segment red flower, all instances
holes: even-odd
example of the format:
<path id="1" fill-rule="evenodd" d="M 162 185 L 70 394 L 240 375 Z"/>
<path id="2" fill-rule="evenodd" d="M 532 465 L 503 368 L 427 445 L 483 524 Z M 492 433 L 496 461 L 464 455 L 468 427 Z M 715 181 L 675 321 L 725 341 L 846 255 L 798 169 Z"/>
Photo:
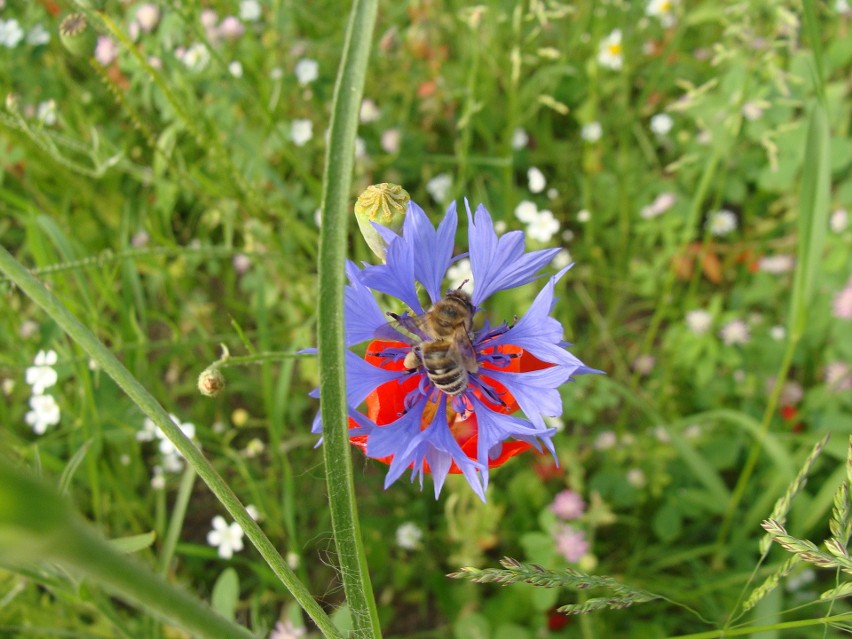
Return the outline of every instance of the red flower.
<path id="1" fill-rule="evenodd" d="M 366 398 L 367 417 L 380 427 L 392 423 L 405 411 L 404 398 L 419 384 L 420 376 L 413 375 L 401 383 L 393 381 L 381 385 Z M 472 460 L 476 461 L 478 440 L 476 415 L 472 413 L 460 414 L 448 407 L 448 423 L 455 439 L 465 454 Z M 504 354 L 521 354 L 500 370 L 507 372 L 526 372 L 548 368 L 554 365 L 542 361 L 520 348 L 508 345 L 497 347 L 497 351 Z M 406 343 L 375 340 L 368 345 L 365 360 L 376 366 L 389 370 L 401 371 L 405 369 L 402 359 L 394 361 L 377 354 L 388 348 L 406 348 Z M 519 410 L 516 399 L 500 384 L 483 373 L 482 378 L 497 391 L 505 405 L 496 405 L 476 390 L 476 396 L 495 412 L 511 414 Z M 529 443 L 521 441 L 508 441 L 503 444 L 501 454 L 489 461 L 489 468 L 499 467 L 509 459 L 531 448 Z M 350 442 L 366 453 L 367 435 L 351 436 Z M 425 410 L 422 420 L 422 429 L 431 423 L 434 416 L 434 408 Z M 449 473 L 460 474 L 461 470 L 453 462 Z M 389 465 L 393 456 L 377 459 Z M 356 422 L 350 418 L 349 423 L 350 429 L 358 428 Z M 497 368 L 486 362 L 482 368 Z M 426 472 L 431 472 L 426 464 Z"/>

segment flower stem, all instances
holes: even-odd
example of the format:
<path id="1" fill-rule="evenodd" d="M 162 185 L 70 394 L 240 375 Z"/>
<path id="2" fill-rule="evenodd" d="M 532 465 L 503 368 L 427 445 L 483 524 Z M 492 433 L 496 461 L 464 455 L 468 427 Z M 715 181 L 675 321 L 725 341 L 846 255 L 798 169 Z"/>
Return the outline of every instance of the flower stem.
<path id="1" fill-rule="evenodd" d="M 185 458 L 241 527 L 273 571 L 326 637 L 340 638 L 341 634 L 278 552 L 275 547 L 250 516 L 231 489 L 202 453 L 171 419 L 166 411 L 157 401 L 95 335 L 17 261 L 4 247 L 0 246 L 0 268 L 28 297 L 45 311 L 74 341 L 78 343 L 125 392 L 144 414 L 154 422 Z"/>
<path id="2" fill-rule="evenodd" d="M 343 295 L 344 285 L 344 258 L 346 254 L 348 213 L 354 160 L 354 142 L 377 8 L 377 0 L 354 0 L 345 37 L 344 47 L 334 92 L 329 142 L 323 179 L 322 218 L 319 247 L 318 343 L 325 468 L 332 526 L 344 589 L 352 615 L 355 635 L 359 637 L 380 637 L 381 633 L 361 536 L 354 491 L 351 451 L 348 440 L 348 411 L 345 388 Z"/>

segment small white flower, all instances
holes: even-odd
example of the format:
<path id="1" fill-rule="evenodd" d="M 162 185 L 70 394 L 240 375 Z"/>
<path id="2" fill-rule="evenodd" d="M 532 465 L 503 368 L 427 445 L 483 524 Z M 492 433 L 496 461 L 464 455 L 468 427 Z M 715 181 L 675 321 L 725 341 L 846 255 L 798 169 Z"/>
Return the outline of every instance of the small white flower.
<path id="1" fill-rule="evenodd" d="M 8 397 L 11 395 L 14 390 L 16 384 L 14 379 L 8 378 L 3 380 L 1 385 L 0 383 L 0 388 L 5 396 Z"/>
<path id="2" fill-rule="evenodd" d="M 546 179 L 543 173 L 536 167 L 532 167 L 527 171 L 528 187 L 530 192 L 535 194 L 540 193 L 546 188 Z"/>
<path id="3" fill-rule="evenodd" d="M 240 4 L 240 17 L 242 20 L 251 22 L 259 20 L 261 16 L 261 8 L 260 3 L 256 0 L 243 0 Z"/>
<path id="4" fill-rule="evenodd" d="M 173 443 L 165 435 L 161 430 L 157 429 L 156 434 L 160 440 L 159 447 L 160 452 L 165 456 L 175 455 L 182 456 Z M 187 422 L 182 422 L 174 415 L 170 413 L 170 418 L 179 428 L 187 438 L 194 439 L 196 430 L 194 424 Z"/>
<path id="5" fill-rule="evenodd" d="M 282 68 L 278 67 L 274 67 L 270 72 L 270 78 L 273 80 L 279 80 L 283 77 L 284 73 Z"/>
<path id="6" fill-rule="evenodd" d="M 687 312 L 686 317 L 686 323 L 691 332 L 697 335 L 705 334 L 711 327 L 713 318 L 710 312 L 702 309 L 698 309 Z"/>
<path id="7" fill-rule="evenodd" d="M 290 551 L 285 555 L 285 560 L 288 566 L 293 570 L 295 570 L 299 568 L 301 562 L 300 557 L 296 552 Z"/>
<path id="8" fill-rule="evenodd" d="M 594 449 L 601 451 L 608 450 L 614 448 L 617 442 L 617 437 L 613 431 L 602 431 L 596 438 L 594 444 Z"/>
<path id="9" fill-rule="evenodd" d="M 150 482 L 152 489 L 159 491 L 164 489 L 166 485 L 166 479 L 162 467 L 158 466 L 154 466 L 152 472 L 152 476 Z"/>
<path id="10" fill-rule="evenodd" d="M 724 344 L 729 345 L 745 344 L 749 341 L 750 335 L 750 330 L 747 324 L 743 320 L 737 319 L 724 325 L 720 330 L 719 334 Z"/>
<path id="11" fill-rule="evenodd" d="M 297 62 L 294 70 L 297 80 L 300 86 L 306 86 L 315 81 L 318 77 L 319 66 L 317 61 L 309 58 L 303 58 Z"/>
<path id="12" fill-rule="evenodd" d="M 654 437 L 661 443 L 671 443 L 671 436 L 667 429 L 663 425 L 659 425 L 654 428 L 653 433 Z"/>
<path id="13" fill-rule="evenodd" d="M 26 383 L 32 387 L 32 391 L 34 395 L 42 395 L 46 389 L 57 383 L 58 376 L 53 367 L 57 362 L 57 355 L 55 351 L 51 350 L 48 351 L 40 350 L 34 359 L 33 366 L 27 368 L 25 372 Z"/>
<path id="14" fill-rule="evenodd" d="M 577 212 L 577 219 L 580 223 L 584 223 L 588 222 L 591 218 L 591 212 L 585 209 L 583 209 Z"/>
<path id="15" fill-rule="evenodd" d="M 19 336 L 24 339 L 28 339 L 37 333 L 39 326 L 36 322 L 29 320 L 24 320 L 19 328 Z"/>
<path id="16" fill-rule="evenodd" d="M 650 128 L 652 132 L 659 136 L 665 136 L 670 132 L 673 126 L 673 120 L 667 113 L 660 113 L 653 116 L 650 121 Z"/>
<path id="17" fill-rule="evenodd" d="M 265 449 L 265 444 L 261 439 L 257 438 L 252 438 L 247 444 L 244 450 L 244 455 L 248 458 L 254 458 L 263 453 Z"/>
<path id="18" fill-rule="evenodd" d="M 8 20 L 0 20 L 0 45 L 6 46 L 8 48 L 15 48 L 24 37 L 24 33 L 17 20 L 13 18 Z"/>
<path id="19" fill-rule="evenodd" d="M 848 226 L 848 213 L 846 210 L 841 208 L 834 211 L 830 217 L 829 226 L 834 233 L 842 233 Z"/>
<path id="20" fill-rule="evenodd" d="M 208 33 L 208 37 L 214 31 L 218 20 L 218 16 L 214 10 L 208 8 L 201 11 L 200 18 L 200 22 Z"/>
<path id="21" fill-rule="evenodd" d="M 742 105 L 741 110 L 742 115 L 749 121 L 755 121 L 761 118 L 765 109 L 763 103 L 754 100 L 746 102 Z"/>
<path id="22" fill-rule="evenodd" d="M 29 402 L 31 409 L 25 416 L 26 423 L 31 426 L 34 432 L 38 435 L 44 434 L 49 426 L 58 424 L 60 420 L 60 409 L 53 396 L 37 394 L 30 397 Z"/>
<path id="23" fill-rule="evenodd" d="M 626 477 L 628 482 L 635 488 L 643 488 L 647 482 L 646 477 L 644 473 L 641 469 L 635 468 L 631 468 L 628 472 Z"/>
<path id="24" fill-rule="evenodd" d="M 779 341 L 783 340 L 786 336 L 786 331 L 785 326 L 777 325 L 770 328 L 769 333 L 774 340 Z"/>
<path id="25" fill-rule="evenodd" d="M 676 196 L 671 193 L 662 193 L 655 199 L 653 203 L 642 208 L 639 215 L 645 219 L 650 219 L 661 215 L 672 207 L 676 201 Z"/>
<path id="26" fill-rule="evenodd" d="M 210 55 L 209 51 L 205 45 L 201 43 L 193 43 L 184 53 L 181 60 L 186 67 L 192 71 L 200 71 L 206 68 L 210 61 Z"/>
<path id="27" fill-rule="evenodd" d="M 452 185 L 452 177 L 447 173 L 442 173 L 435 176 L 426 183 L 425 189 L 434 200 L 439 203 L 445 202 L 449 195 L 450 189 Z"/>
<path id="28" fill-rule="evenodd" d="M 497 234 L 501 235 L 505 233 L 507 229 L 507 223 L 503 220 L 498 220 L 494 222 L 494 229 Z"/>
<path id="29" fill-rule="evenodd" d="M 242 253 L 239 253 L 233 256 L 232 262 L 234 269 L 238 274 L 242 275 L 246 273 L 252 267 L 252 262 L 250 257 Z"/>
<path id="30" fill-rule="evenodd" d="M 621 70 L 623 63 L 622 37 L 621 30 L 616 29 L 600 42 L 598 56 L 598 62 L 601 66 L 615 70 Z"/>
<path id="31" fill-rule="evenodd" d="M 381 136 L 380 143 L 381 148 L 388 154 L 395 154 L 400 151 L 401 141 L 401 133 L 399 129 L 393 128 L 394 129 L 389 129 L 383 132 Z"/>
<path id="32" fill-rule="evenodd" d="M 519 150 L 525 148 L 529 142 L 529 137 L 526 131 L 522 127 L 518 127 L 514 129 L 512 136 L 511 145 L 513 150 Z"/>
<path id="33" fill-rule="evenodd" d="M 531 223 L 527 226 L 527 235 L 533 239 L 542 242 L 548 242 L 559 230 L 559 223 L 555 218 L 553 214 L 550 210 L 542 210 Z"/>
<path id="34" fill-rule="evenodd" d="M 676 0 L 649 0 L 646 9 L 646 16 L 658 18 L 661 25 L 667 28 L 673 26 L 676 20 L 675 13 Z"/>
<path id="35" fill-rule="evenodd" d="M 27 35 L 26 40 L 27 44 L 34 46 L 39 46 L 47 44 L 50 40 L 50 33 L 40 24 L 36 24 L 31 29 Z"/>
<path id="36" fill-rule="evenodd" d="M 417 525 L 412 522 L 406 522 L 398 527 L 396 531 L 396 542 L 399 547 L 406 550 L 415 550 L 419 545 L 423 536 L 423 532 Z"/>
<path id="37" fill-rule="evenodd" d="M 775 255 L 761 258 L 758 263 L 758 268 L 760 271 L 772 274 L 782 274 L 792 271 L 795 266 L 795 258 L 791 255 Z"/>
<path id="38" fill-rule="evenodd" d="M 37 110 L 37 118 L 43 125 L 50 126 L 56 123 L 57 117 L 56 108 L 57 104 L 54 99 L 49 99 L 51 100 L 44 101 L 39 104 Z"/>
<path id="39" fill-rule="evenodd" d="M 150 32 L 155 28 L 159 21 L 160 17 L 160 10 L 154 3 L 147 3 L 140 6 L 136 12 L 136 21 L 144 32 Z"/>
<path id="40" fill-rule="evenodd" d="M 218 556 L 224 559 L 230 559 L 234 553 L 242 550 L 244 546 L 242 539 L 244 535 L 242 528 L 235 522 L 231 522 L 230 526 L 222 516 L 216 515 L 212 521 L 212 530 L 208 532 L 207 539 L 208 544 L 217 548 Z"/>
<path id="41" fill-rule="evenodd" d="M 368 98 L 362 100 L 359 112 L 359 118 L 362 123 L 369 123 L 377 121 L 380 118 L 381 112 L 375 102 Z"/>
<path id="42" fill-rule="evenodd" d="M 450 284 L 449 288 L 454 289 L 460 287 L 465 281 L 470 286 L 473 282 L 473 277 L 469 258 L 465 258 L 448 267 L 446 277 Z"/>
<path id="43" fill-rule="evenodd" d="M 246 505 L 246 510 L 253 521 L 258 521 L 261 519 L 261 515 L 257 508 L 252 504 Z"/>
<path id="44" fill-rule="evenodd" d="M 725 236 L 737 229 L 737 219 L 735 214 L 729 210 L 724 209 L 710 214 L 707 221 L 707 227 L 712 235 L 719 236 Z"/>
<path id="45" fill-rule="evenodd" d="M 582 126 L 580 135 L 583 140 L 592 143 L 597 142 L 602 136 L 602 125 L 597 121 L 593 121 Z"/>
<path id="46" fill-rule="evenodd" d="M 538 215 L 538 207 L 533 201 L 524 200 L 519 202 L 514 211 L 515 216 L 522 222 L 526 224 L 532 223 Z"/>
<path id="47" fill-rule="evenodd" d="M 359 137 L 356 137 L 354 147 L 354 154 L 355 158 L 360 159 L 367 157 L 366 143 L 363 138 Z"/>
<path id="48" fill-rule="evenodd" d="M 559 192 L 556 188 L 552 187 L 547 190 L 546 194 L 549 200 L 554 200 L 559 196 Z"/>
<path id="49" fill-rule="evenodd" d="M 317 227 L 319 228 L 321 227 L 322 217 L 322 210 L 321 208 L 317 208 L 314 212 L 314 221 Z"/>
<path id="50" fill-rule="evenodd" d="M 295 145 L 301 147 L 311 140 L 313 136 L 313 125 L 311 121 L 307 119 L 295 119 L 291 125 L 291 139 Z"/>
<path id="51" fill-rule="evenodd" d="M 243 67 L 240 61 L 233 61 L 229 64 L 228 69 L 233 77 L 239 78 L 243 76 Z"/>
<path id="52" fill-rule="evenodd" d="M 555 270 L 561 270 L 567 266 L 572 263 L 572 257 L 568 249 L 562 249 L 553 259 L 551 264 Z"/>

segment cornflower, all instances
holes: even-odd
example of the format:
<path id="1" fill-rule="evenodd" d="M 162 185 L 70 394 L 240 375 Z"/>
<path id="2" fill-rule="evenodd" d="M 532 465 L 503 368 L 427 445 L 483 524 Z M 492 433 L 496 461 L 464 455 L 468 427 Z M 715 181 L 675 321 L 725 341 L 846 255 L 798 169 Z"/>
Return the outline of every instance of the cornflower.
<path id="1" fill-rule="evenodd" d="M 384 227 L 375 226 L 387 243 L 386 264 L 360 268 L 348 262 L 344 312 L 346 347 L 369 341 L 364 358 L 346 351 L 346 377 L 350 440 L 370 457 L 390 464 L 385 483 L 386 489 L 408 469 L 423 483 L 425 473 L 433 474 L 436 499 L 449 473 L 461 473 L 483 502 L 489 478 L 489 469 L 532 447 L 556 454 L 551 440 L 557 429 L 548 427 L 543 418 L 561 416 L 563 405 L 557 388 L 575 375 L 596 372 L 566 350 L 561 322 L 549 316 L 555 301 L 555 287 L 570 265 L 549 279 L 524 316 L 511 325 L 485 322 L 481 328 L 467 332 L 467 348 L 475 363 L 462 365 L 468 381 L 450 395 L 432 381 L 419 356 L 413 369 L 410 354 L 418 354 L 420 345 L 434 339 L 416 318 L 426 312 L 417 291 L 418 282 L 433 305 L 443 299 L 442 284 L 451 264 L 457 221 L 456 204 L 451 204 L 436 230 L 420 207 L 409 201 L 401 236 Z M 557 248 L 524 252 L 524 234 L 517 230 L 498 237 L 489 213 L 481 204 L 473 215 L 466 203 L 469 225 L 469 260 L 475 284 L 469 298 L 471 316 L 475 317 L 492 294 L 532 282 L 561 249 Z M 378 305 L 373 290 L 398 299 L 409 308 L 391 323 Z M 311 432 L 322 433 L 321 415 L 317 413 Z M 358 409 L 366 401 L 366 414 Z M 513 415 L 521 409 L 526 418 Z"/>

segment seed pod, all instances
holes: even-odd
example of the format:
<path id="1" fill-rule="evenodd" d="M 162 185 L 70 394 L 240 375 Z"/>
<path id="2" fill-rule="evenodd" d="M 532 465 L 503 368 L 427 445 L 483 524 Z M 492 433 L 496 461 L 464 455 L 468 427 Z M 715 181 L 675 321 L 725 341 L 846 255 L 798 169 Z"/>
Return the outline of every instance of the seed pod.
<path id="1" fill-rule="evenodd" d="M 197 384 L 199 391 L 204 395 L 208 397 L 215 397 L 225 388 L 226 382 L 224 376 L 218 368 L 209 367 L 203 371 L 199 376 Z"/>
<path id="2" fill-rule="evenodd" d="M 383 183 L 370 186 L 358 197 L 354 208 L 355 216 L 363 237 L 372 251 L 384 262 L 387 244 L 372 224 L 374 222 L 397 233 L 402 229 L 408 204 L 411 198 L 407 191 L 398 185 L 389 183 Z"/>
<path id="3" fill-rule="evenodd" d="M 67 50 L 75 56 L 88 56 L 92 54 L 96 45 L 97 39 L 96 34 L 89 24 L 87 17 L 82 13 L 72 13 L 64 17 L 59 28 L 60 39 Z"/>

